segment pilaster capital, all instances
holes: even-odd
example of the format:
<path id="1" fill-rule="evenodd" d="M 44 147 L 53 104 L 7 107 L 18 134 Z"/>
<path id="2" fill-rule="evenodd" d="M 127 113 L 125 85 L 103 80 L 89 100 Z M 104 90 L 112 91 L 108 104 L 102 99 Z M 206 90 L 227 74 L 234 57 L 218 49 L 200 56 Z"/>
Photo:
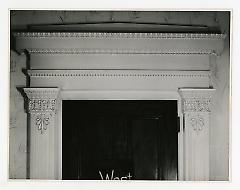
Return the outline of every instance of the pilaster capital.
<path id="1" fill-rule="evenodd" d="M 186 88 L 182 88 L 178 90 L 179 93 L 181 98 L 183 99 L 181 101 L 182 105 L 182 109 L 183 113 L 190 112 L 210 112 L 211 110 L 211 100 L 213 95 L 215 91 L 215 89 L 194 89 Z"/>
<path id="2" fill-rule="evenodd" d="M 29 100 L 28 102 L 27 111 L 32 114 L 37 113 L 35 114 L 44 113 L 52 113 L 56 111 L 57 109 L 57 101 L 59 93 L 59 88 L 24 88 L 24 91 L 27 96 Z"/>

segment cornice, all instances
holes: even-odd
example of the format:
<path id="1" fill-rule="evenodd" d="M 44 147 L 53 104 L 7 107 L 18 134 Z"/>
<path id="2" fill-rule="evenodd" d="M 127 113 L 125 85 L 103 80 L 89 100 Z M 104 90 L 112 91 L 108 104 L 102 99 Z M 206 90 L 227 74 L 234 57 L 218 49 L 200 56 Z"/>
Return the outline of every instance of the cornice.
<path id="1" fill-rule="evenodd" d="M 86 54 L 97 55 L 101 54 L 116 55 L 214 55 L 218 54 L 213 50 L 207 49 L 195 49 L 197 50 L 191 49 L 187 49 L 189 50 L 183 49 L 182 50 L 176 49 L 169 50 L 159 49 L 113 49 L 93 48 L 31 48 L 26 50 L 31 54 L 48 54 L 52 55 L 59 54 Z"/>
<path id="2" fill-rule="evenodd" d="M 189 78 L 198 77 L 209 78 L 210 72 L 208 71 L 156 71 L 158 70 L 154 71 L 148 70 L 150 71 L 144 70 L 28 70 L 28 75 L 31 77 L 119 77 L 136 77 L 141 78 L 158 77 L 191 77 Z"/>
<path id="3" fill-rule="evenodd" d="M 104 32 L 106 33 L 100 32 L 16 32 L 12 34 L 16 37 L 33 38 L 111 38 L 118 39 L 118 38 L 122 39 L 126 38 L 137 39 L 207 39 L 220 40 L 225 38 L 227 36 L 224 34 L 217 34 L 211 33 L 213 34 L 201 33 L 112 33 Z"/>

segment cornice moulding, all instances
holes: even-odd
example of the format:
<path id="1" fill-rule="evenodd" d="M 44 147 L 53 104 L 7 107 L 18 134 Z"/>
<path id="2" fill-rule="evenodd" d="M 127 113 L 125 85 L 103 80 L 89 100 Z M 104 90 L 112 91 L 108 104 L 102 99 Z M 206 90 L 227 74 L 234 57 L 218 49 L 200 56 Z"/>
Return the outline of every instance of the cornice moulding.
<path id="1" fill-rule="evenodd" d="M 100 54 L 117 55 L 121 54 L 132 55 L 140 54 L 139 55 L 169 55 L 220 55 L 223 49 L 225 34 L 210 34 L 188 33 L 97 33 L 65 32 L 22 32 L 14 34 L 16 38 L 16 50 L 20 52 L 26 50 L 31 54 L 47 54 L 51 55 L 60 54 L 87 54 L 98 55 Z"/>
<path id="2" fill-rule="evenodd" d="M 160 71 L 154 70 L 156 71 L 146 70 L 28 70 L 28 75 L 31 77 L 205 77 L 209 78 L 210 72 L 208 71 Z"/>
<path id="3" fill-rule="evenodd" d="M 227 34 L 218 34 L 210 33 L 212 34 L 202 33 L 110 33 L 104 32 L 106 33 L 98 32 L 15 32 L 12 34 L 16 37 L 33 38 L 116 38 L 114 39 L 121 38 L 133 38 L 158 39 L 205 39 L 220 40 L 225 39 L 226 35 Z"/>
<path id="4" fill-rule="evenodd" d="M 166 50 L 162 49 L 110 49 L 90 48 L 86 49 L 80 48 L 31 48 L 26 50 L 31 54 L 48 54 L 52 55 L 57 54 L 88 54 L 97 55 L 101 54 L 120 55 L 170 55 L 214 55 L 218 54 L 213 50 L 207 49 L 201 49 L 197 50 L 191 49 L 186 50 L 186 49 L 179 50 L 179 49 Z"/>

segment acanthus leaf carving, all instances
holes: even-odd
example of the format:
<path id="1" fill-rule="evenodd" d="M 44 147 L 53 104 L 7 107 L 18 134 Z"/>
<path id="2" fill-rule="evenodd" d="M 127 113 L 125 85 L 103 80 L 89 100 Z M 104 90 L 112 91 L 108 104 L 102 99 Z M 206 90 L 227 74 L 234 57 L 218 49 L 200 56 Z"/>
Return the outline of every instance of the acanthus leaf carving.
<path id="1" fill-rule="evenodd" d="M 50 121 L 52 114 L 45 114 L 39 113 L 41 114 L 37 114 L 36 121 L 35 125 L 37 126 L 37 130 L 40 131 L 41 134 L 43 134 L 45 130 L 46 131 L 48 127 L 49 124 L 50 126 Z"/>

